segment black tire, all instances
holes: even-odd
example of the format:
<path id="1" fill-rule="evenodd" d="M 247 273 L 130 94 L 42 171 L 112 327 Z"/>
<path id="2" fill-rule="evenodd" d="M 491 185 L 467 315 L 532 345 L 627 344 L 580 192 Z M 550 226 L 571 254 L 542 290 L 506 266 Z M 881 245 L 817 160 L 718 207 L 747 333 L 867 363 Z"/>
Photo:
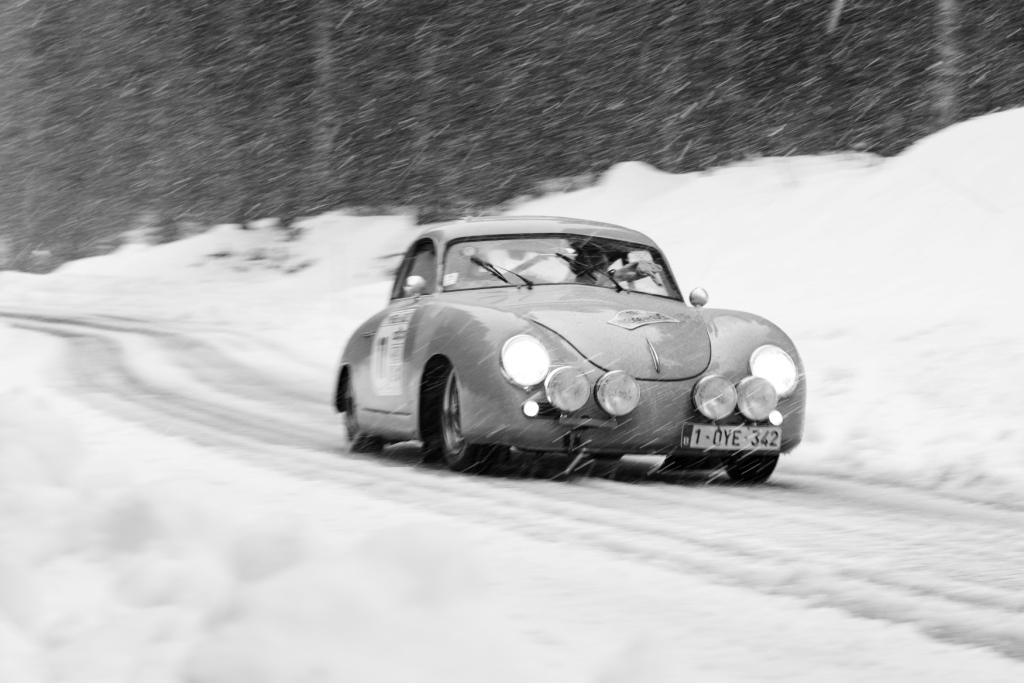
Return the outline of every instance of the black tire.
<path id="1" fill-rule="evenodd" d="M 779 455 L 753 455 L 749 456 L 740 456 L 727 460 L 725 464 L 725 470 L 730 479 L 738 483 L 757 484 L 766 482 L 775 470 L 778 462 Z"/>
<path id="2" fill-rule="evenodd" d="M 439 397 L 431 419 L 431 428 L 426 436 L 424 445 L 427 456 L 439 456 L 452 471 L 482 473 L 487 471 L 507 453 L 508 449 L 501 446 L 468 443 L 463 436 L 461 426 L 461 406 L 458 381 L 455 371 L 449 366 L 446 370 Z"/>
<path id="3" fill-rule="evenodd" d="M 356 403 L 350 382 L 346 386 L 342 404 L 344 408 L 344 419 L 347 436 L 347 440 L 351 453 L 370 453 L 379 452 L 383 447 L 383 440 L 376 436 L 365 432 L 359 426 L 356 411 Z"/>
<path id="4" fill-rule="evenodd" d="M 671 455 L 666 457 L 660 469 L 662 472 L 691 472 L 705 470 L 716 470 L 721 468 L 723 464 L 722 458 L 718 457 L 688 456 Z"/>
<path id="5" fill-rule="evenodd" d="M 622 454 L 605 454 L 595 454 L 591 463 L 588 467 L 589 476 L 605 478 L 614 478 L 619 470 L 622 458 Z"/>

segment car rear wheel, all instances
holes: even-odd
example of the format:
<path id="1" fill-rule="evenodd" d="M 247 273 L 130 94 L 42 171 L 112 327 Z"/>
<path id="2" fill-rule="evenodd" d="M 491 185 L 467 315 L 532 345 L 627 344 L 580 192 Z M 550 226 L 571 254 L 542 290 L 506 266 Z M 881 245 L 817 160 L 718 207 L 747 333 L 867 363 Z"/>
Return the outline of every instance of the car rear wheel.
<path id="1" fill-rule="evenodd" d="M 379 437 L 366 433 L 360 428 L 356 411 L 356 401 L 350 382 L 345 390 L 345 395 L 343 400 L 345 424 L 348 444 L 351 452 L 358 453 L 368 453 L 380 451 L 383 446 L 383 441 Z"/>
<path id="2" fill-rule="evenodd" d="M 766 482 L 775 470 L 779 455 L 751 455 L 749 456 L 740 456 L 727 460 L 725 464 L 725 470 L 730 479 L 737 482 L 754 484 Z"/>
<path id="3" fill-rule="evenodd" d="M 454 369 L 449 367 L 443 383 L 443 390 L 433 433 L 432 443 L 428 445 L 428 450 L 432 449 L 438 451 L 450 469 L 461 472 L 483 472 L 489 469 L 492 464 L 501 458 L 508 449 L 500 446 L 468 443 L 462 431 L 462 418 L 461 402 L 458 379 Z"/>

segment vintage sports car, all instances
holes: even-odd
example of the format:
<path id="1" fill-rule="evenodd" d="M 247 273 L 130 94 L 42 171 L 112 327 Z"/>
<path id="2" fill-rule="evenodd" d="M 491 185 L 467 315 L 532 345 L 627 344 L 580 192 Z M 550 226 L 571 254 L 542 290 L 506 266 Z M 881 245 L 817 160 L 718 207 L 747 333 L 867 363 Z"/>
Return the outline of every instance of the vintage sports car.
<path id="1" fill-rule="evenodd" d="M 597 459 L 633 454 L 665 454 L 663 469 L 718 466 L 737 482 L 763 482 L 773 473 L 780 455 L 798 446 L 802 437 L 806 388 L 801 360 L 791 340 L 771 322 L 749 313 L 705 308 L 707 293 L 695 288 L 685 300 L 660 249 L 642 233 L 616 225 L 556 217 L 497 217 L 469 219 L 429 228 L 415 239 L 399 265 L 388 305 L 356 329 L 343 352 L 335 393 L 335 409 L 343 413 L 352 451 L 369 452 L 389 442 L 420 440 L 426 455 L 458 471 L 481 471 L 514 449 L 526 457 L 555 452 L 569 454 L 567 476 Z"/>

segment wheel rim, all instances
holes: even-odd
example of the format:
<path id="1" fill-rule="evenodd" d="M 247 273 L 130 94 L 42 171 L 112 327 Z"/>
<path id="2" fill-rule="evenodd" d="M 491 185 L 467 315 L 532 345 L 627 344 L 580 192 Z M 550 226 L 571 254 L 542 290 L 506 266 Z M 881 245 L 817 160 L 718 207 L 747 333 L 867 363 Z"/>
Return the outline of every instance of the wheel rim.
<path id="1" fill-rule="evenodd" d="M 455 373 L 451 372 L 446 383 L 442 405 L 441 430 L 446 454 L 458 455 L 462 451 L 465 443 L 461 428 L 460 403 L 458 388 Z"/>

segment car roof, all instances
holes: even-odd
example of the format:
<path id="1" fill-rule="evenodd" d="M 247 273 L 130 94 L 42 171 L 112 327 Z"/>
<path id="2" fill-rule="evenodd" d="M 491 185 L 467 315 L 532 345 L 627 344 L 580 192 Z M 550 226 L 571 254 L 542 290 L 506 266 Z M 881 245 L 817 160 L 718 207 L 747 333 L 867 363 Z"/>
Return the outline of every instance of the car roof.
<path id="1" fill-rule="evenodd" d="M 574 218 L 551 216 L 488 216 L 467 218 L 430 227 L 422 233 L 420 237 L 429 237 L 441 243 L 470 238 L 510 235 L 553 234 L 574 234 L 622 240 L 651 247 L 658 247 L 651 238 L 638 231 L 614 224 Z"/>

